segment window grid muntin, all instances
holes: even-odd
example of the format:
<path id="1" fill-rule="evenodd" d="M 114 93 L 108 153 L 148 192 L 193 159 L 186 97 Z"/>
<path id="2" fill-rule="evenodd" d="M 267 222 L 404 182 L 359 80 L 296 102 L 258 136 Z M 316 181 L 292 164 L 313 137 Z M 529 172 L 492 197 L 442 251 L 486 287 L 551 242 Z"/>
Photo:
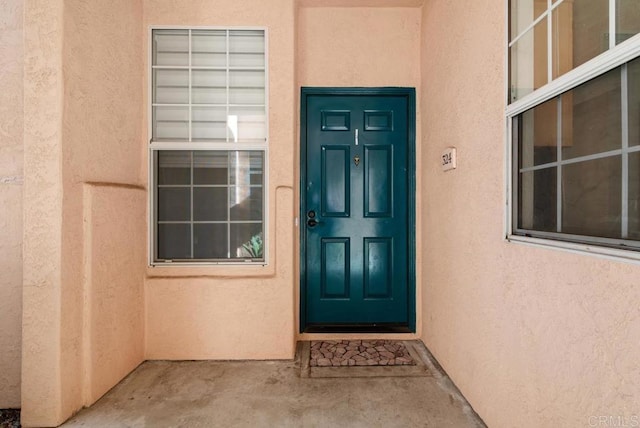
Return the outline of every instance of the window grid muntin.
<path id="1" fill-rule="evenodd" d="M 155 97 L 154 70 L 172 69 L 177 70 L 183 69 L 188 71 L 191 80 L 191 70 L 226 70 L 227 75 L 233 71 L 262 71 L 264 102 L 259 104 L 239 103 L 213 104 L 192 104 L 190 99 L 189 108 L 198 107 L 223 107 L 227 112 L 232 108 L 262 108 L 263 114 L 262 128 L 263 138 L 244 141 L 240 139 L 236 142 L 225 141 L 216 142 L 212 140 L 200 141 L 154 140 L 150 137 L 149 146 L 149 181 L 152 185 L 152 189 L 149 193 L 149 201 L 153 220 L 149 225 L 149 252 L 151 265 L 177 266 L 202 265 L 210 264 L 215 265 L 223 264 L 228 265 L 247 264 L 250 260 L 251 264 L 267 265 L 269 256 L 268 246 L 269 238 L 268 220 L 269 182 L 268 175 L 269 153 L 268 146 L 269 126 L 268 113 L 269 109 L 268 82 L 268 31 L 263 27 L 196 27 L 154 26 L 149 29 L 149 76 L 148 85 L 151 98 L 148 111 L 148 122 L 149 136 L 155 133 L 155 107 L 186 107 L 186 104 L 160 103 L 153 103 Z M 203 151 L 262 151 L 262 221 L 248 221 L 234 220 L 232 224 L 262 224 L 263 253 L 261 259 L 185 259 L 173 264 L 169 263 L 174 260 L 158 260 L 157 215 L 158 187 L 156 183 L 158 175 L 156 157 L 162 150 Z M 195 31 L 225 31 L 227 48 L 224 56 L 229 57 L 229 33 L 234 32 L 261 32 L 262 46 L 261 50 L 262 66 L 229 66 L 229 58 L 226 67 L 192 65 L 192 46 L 189 49 L 187 65 L 155 65 L 154 30 L 178 31 L 183 30 L 188 32 L 190 46 L 192 39 L 191 35 Z M 229 78 L 227 76 L 225 89 L 228 101 Z M 192 112 L 188 113 L 188 121 L 192 122 Z M 194 220 L 193 224 L 207 223 Z M 231 238 L 227 235 L 228 246 Z M 191 86 L 188 95 L 192 96 Z M 172 222 L 162 222 L 168 225 Z"/>
<path id="2" fill-rule="evenodd" d="M 229 109 L 235 107 L 253 107 L 262 108 L 262 115 L 263 135 L 259 138 L 244 139 L 238 138 L 236 143 L 240 144 L 259 143 L 266 143 L 268 136 L 268 120 L 267 116 L 268 106 L 267 39 L 266 28 L 206 28 L 202 27 L 184 28 L 170 28 L 159 27 L 151 29 L 150 35 L 152 52 L 150 56 L 151 64 L 151 92 L 152 96 L 150 116 L 151 120 L 151 143 L 181 142 L 173 139 L 159 139 L 156 134 L 157 130 L 156 123 L 156 107 L 169 107 L 188 108 L 188 133 L 187 142 L 211 142 L 230 143 L 230 130 L 228 125 Z M 225 66 L 194 66 L 192 62 L 193 52 L 192 40 L 194 31 L 224 31 L 226 41 Z M 173 31 L 183 30 L 187 31 L 188 43 L 188 65 L 156 65 L 156 46 L 154 38 L 156 31 Z M 155 70 L 185 70 L 188 74 L 188 104 L 180 103 L 160 103 L 156 102 Z M 205 139 L 193 140 L 193 108 L 210 108 L 213 107 L 225 108 L 227 120 L 225 141 L 215 139 Z M 218 71 L 225 71 L 225 91 L 226 103 L 193 103 L 193 70 Z M 262 71 L 262 91 L 264 98 L 263 103 L 231 103 L 230 80 L 233 71 L 238 72 Z M 253 53 L 262 56 L 262 66 L 230 66 L 230 44 L 232 32 L 236 37 L 246 37 L 241 32 L 261 32 L 262 43 L 261 51 Z"/>
<path id="3" fill-rule="evenodd" d="M 543 102 L 561 93 L 589 80 L 634 58 L 640 53 L 634 53 L 640 50 L 640 44 L 636 43 L 640 40 L 640 33 L 637 33 L 628 39 L 617 42 L 617 0 L 609 0 L 609 35 L 615 35 L 609 38 L 609 46 L 606 51 L 560 75 L 553 79 L 553 67 L 555 63 L 553 57 L 552 13 L 563 3 L 568 0 L 547 1 L 547 9 L 515 36 L 511 38 L 512 17 L 510 12 L 506 14 L 507 28 L 506 34 L 507 82 L 507 100 L 508 110 L 513 112 L 508 116 L 514 116 L 527 109 L 534 103 Z M 512 75 L 511 47 L 543 20 L 547 20 L 547 69 L 548 79 L 546 85 L 518 98 L 513 97 L 517 90 L 513 88 Z M 550 94 L 544 99 L 537 101 L 541 94 Z M 507 11 L 511 8 L 509 0 L 505 0 Z M 587 69 L 592 73 L 583 73 Z M 614 62 L 609 61 L 609 57 L 613 58 Z M 553 85 L 556 80 L 559 84 Z M 593 75 L 594 70 L 597 74 Z"/>
<path id="4" fill-rule="evenodd" d="M 591 244 L 592 243 L 609 247 L 640 251 L 640 241 L 628 239 L 629 205 L 629 154 L 640 152 L 640 145 L 629 146 L 629 128 L 628 79 L 628 64 L 639 58 L 632 58 L 619 66 L 621 99 L 621 148 L 567 159 L 562 158 L 562 94 L 557 95 L 558 108 L 557 133 L 556 141 L 557 147 L 557 161 L 526 167 L 520 167 L 519 139 L 520 135 L 520 122 L 525 112 L 542 104 L 541 102 L 518 114 L 509 117 L 509 138 L 513 164 L 511 201 L 513 214 L 509 221 L 511 233 L 527 237 L 545 238 L 568 242 Z M 619 156 L 621 160 L 621 239 L 596 236 L 570 234 L 562 232 L 562 166 L 581 163 Z M 519 227 L 519 181 L 522 173 L 548 169 L 557 167 L 557 187 L 556 191 L 557 233 Z M 580 85 L 576 85 L 563 93 L 569 92 Z M 596 78 L 581 83 L 588 83 Z M 604 72 L 596 77 L 603 76 Z"/>
<path id="5" fill-rule="evenodd" d="M 159 263 L 170 261 L 180 262 L 184 261 L 189 262 L 201 260 L 207 260 L 212 262 L 245 261 L 252 261 L 258 263 L 264 263 L 266 259 L 266 249 L 264 245 L 266 241 L 266 221 L 265 217 L 266 207 L 266 168 L 267 160 L 265 151 L 255 150 L 217 150 L 228 154 L 226 163 L 227 175 L 226 184 L 195 184 L 194 176 L 195 172 L 195 164 L 194 160 L 196 152 L 205 152 L 201 150 L 186 150 L 178 149 L 171 151 L 189 152 L 190 184 L 158 184 L 160 165 L 160 150 L 153 151 L 153 159 L 155 175 L 154 188 L 155 199 L 154 208 L 154 237 L 154 262 Z M 198 224 L 227 224 L 227 234 L 226 239 L 227 257 L 218 259 L 196 259 L 194 253 L 195 249 L 195 231 L 193 227 Z M 160 259 L 158 245 L 159 240 L 158 233 L 159 226 L 168 224 L 188 224 L 190 228 L 190 259 Z M 231 226 L 239 224 L 260 224 L 262 228 L 263 254 L 261 258 L 245 258 L 231 255 Z M 227 189 L 226 214 L 226 220 L 194 220 L 194 190 L 198 188 L 222 188 Z M 167 188 L 189 189 L 190 199 L 190 207 L 189 220 L 158 220 L 158 205 L 160 199 L 158 189 Z M 262 189 L 262 202 L 261 206 L 262 220 L 232 220 L 231 191 L 237 187 L 250 189 L 255 188 Z M 231 175 L 235 173 L 236 168 L 232 166 L 231 156 L 240 152 L 253 153 L 261 153 L 261 166 L 259 172 L 262 176 L 262 184 L 246 184 L 232 183 Z"/>

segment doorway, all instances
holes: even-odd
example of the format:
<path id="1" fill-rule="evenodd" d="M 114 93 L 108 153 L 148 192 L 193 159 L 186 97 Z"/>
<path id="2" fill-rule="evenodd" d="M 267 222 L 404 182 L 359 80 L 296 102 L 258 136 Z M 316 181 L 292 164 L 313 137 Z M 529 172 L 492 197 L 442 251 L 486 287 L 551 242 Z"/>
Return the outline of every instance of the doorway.
<path id="1" fill-rule="evenodd" d="M 301 256 L 301 331 L 308 332 L 415 332 L 415 90 L 411 88 L 301 88 L 301 204 L 300 208 Z"/>

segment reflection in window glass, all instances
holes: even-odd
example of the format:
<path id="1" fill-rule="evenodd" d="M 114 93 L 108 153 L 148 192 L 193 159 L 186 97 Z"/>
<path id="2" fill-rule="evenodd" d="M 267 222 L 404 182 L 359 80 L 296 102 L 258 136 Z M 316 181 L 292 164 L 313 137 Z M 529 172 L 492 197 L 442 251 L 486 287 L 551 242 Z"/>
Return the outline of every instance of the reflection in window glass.
<path id="1" fill-rule="evenodd" d="M 520 167 L 523 168 L 549 163 L 557 160 L 557 111 L 558 100 L 555 98 L 533 108 L 522 114 L 520 122 L 519 137 Z"/>
<path id="2" fill-rule="evenodd" d="M 194 253 L 193 258 L 198 259 L 223 259 L 227 257 L 227 244 L 226 237 L 228 234 L 228 224 L 224 223 L 216 223 L 200 224 L 194 224 L 193 229 Z"/>
<path id="3" fill-rule="evenodd" d="M 604 152 L 621 148 L 621 87 L 620 68 L 617 68 L 562 95 L 562 102 L 563 116 L 572 122 L 563 127 L 563 159 L 572 158 Z"/>
<path id="4" fill-rule="evenodd" d="M 538 3 L 534 0 L 510 0 L 509 85 L 509 102 L 524 101 L 512 105 L 518 116 L 512 116 L 513 180 L 513 234 L 546 239 L 550 238 L 627 249 L 640 249 L 640 105 L 640 57 L 629 58 L 640 37 L 640 0 L 549 0 Z M 609 57 L 628 62 L 611 70 L 607 66 Z M 563 88 L 564 92 L 559 95 L 555 88 Z M 544 86 L 553 81 L 546 93 Z"/>
<path id="5" fill-rule="evenodd" d="M 162 260 L 231 259 L 248 259 L 263 260 L 264 199 L 263 195 L 264 151 L 175 151 L 161 151 L 156 154 L 157 170 L 156 216 L 158 225 L 157 232 L 157 258 Z"/>
<path id="6" fill-rule="evenodd" d="M 513 44 L 510 49 L 510 75 L 511 101 L 517 100 L 548 83 L 547 54 L 547 20 L 543 19 Z"/>
<path id="7" fill-rule="evenodd" d="M 563 1 L 553 12 L 553 62 L 552 66 L 553 72 L 553 79 L 573 69 L 604 52 L 609 49 L 609 0 L 575 0 L 573 1 Z"/>
<path id="8" fill-rule="evenodd" d="M 636 146 L 640 145 L 640 58 L 631 61 L 628 65 L 628 122 L 629 146 Z"/>
<path id="9" fill-rule="evenodd" d="M 636 0 L 616 0 L 616 9 L 617 13 L 616 26 L 616 44 L 620 43 L 637 34 L 640 33 L 640 3 Z"/>
<path id="10" fill-rule="evenodd" d="M 518 227 L 522 229 L 546 231 L 551 232 L 555 232 L 557 228 L 556 199 L 557 201 L 557 167 L 552 167 L 539 170 L 525 172 L 520 174 L 519 187 Z"/>
<path id="11" fill-rule="evenodd" d="M 179 151 L 163 151 L 158 154 L 158 163 L 157 182 L 161 185 L 189 185 L 191 182 L 191 152 Z"/>
<path id="12" fill-rule="evenodd" d="M 536 20 L 547 9 L 547 0 L 510 0 L 510 9 L 511 35 L 510 40 L 512 40 L 520 34 Z"/>
<path id="13" fill-rule="evenodd" d="M 563 166 L 562 177 L 562 233 L 612 238 L 621 238 L 621 156 L 612 156 L 605 158 L 571 164 Z"/>
<path id="14" fill-rule="evenodd" d="M 640 239 L 640 153 L 631 153 L 629 156 L 629 174 L 628 217 L 628 239 Z"/>
<path id="15" fill-rule="evenodd" d="M 187 259 L 191 257 L 191 232 L 190 225 L 182 223 L 178 224 L 161 224 L 163 223 L 157 225 L 157 236 L 158 254 L 165 259 Z"/>

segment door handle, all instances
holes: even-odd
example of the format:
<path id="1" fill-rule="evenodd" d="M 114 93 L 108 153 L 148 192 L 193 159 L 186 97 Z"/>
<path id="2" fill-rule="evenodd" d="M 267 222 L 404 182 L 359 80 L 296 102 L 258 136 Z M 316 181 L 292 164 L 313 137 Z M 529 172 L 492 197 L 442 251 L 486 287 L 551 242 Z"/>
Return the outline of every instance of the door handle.
<path id="1" fill-rule="evenodd" d="M 316 212 L 313 210 L 311 210 L 307 212 L 307 225 L 312 228 L 316 226 L 317 224 L 321 223 L 316 217 Z"/>

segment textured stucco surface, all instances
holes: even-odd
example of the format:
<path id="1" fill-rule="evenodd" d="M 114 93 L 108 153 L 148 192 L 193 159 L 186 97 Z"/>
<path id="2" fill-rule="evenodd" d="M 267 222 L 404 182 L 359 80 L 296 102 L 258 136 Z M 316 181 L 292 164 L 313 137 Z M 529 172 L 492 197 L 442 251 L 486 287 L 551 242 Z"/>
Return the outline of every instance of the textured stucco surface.
<path id="1" fill-rule="evenodd" d="M 583 255 L 504 242 L 505 166 L 504 105 L 504 1 L 457 2 L 436 0 L 424 3 L 422 39 L 423 181 L 428 184 L 423 192 L 424 250 L 421 260 L 425 268 L 423 340 L 488 426 L 495 427 L 589 426 L 591 416 L 631 417 L 638 414 L 640 367 L 636 361 L 640 350 L 639 266 Z M 439 163 L 441 152 L 447 145 L 458 148 L 458 170 L 442 173 Z"/>
<path id="2" fill-rule="evenodd" d="M 44 426 L 58 424 L 64 419 L 62 413 L 60 320 L 62 240 L 62 119 L 63 111 L 62 54 L 63 8 L 62 0 L 30 0 L 24 2 L 24 134 L 24 173 L 23 294 L 22 401 L 22 423 L 26 426 Z"/>
<path id="3" fill-rule="evenodd" d="M 85 350 L 86 392 L 84 404 L 88 405 L 93 403 L 143 361 L 144 353 L 144 287 L 143 283 L 146 251 L 144 246 L 145 220 L 143 215 L 131 215 L 131 213 L 144 213 L 147 194 L 143 188 L 117 187 L 86 184 L 84 188 L 84 276 Z"/>
<path id="4" fill-rule="evenodd" d="M 297 4 L 302 7 L 337 7 L 344 8 L 348 7 L 373 8 L 402 7 L 418 7 L 422 5 L 424 0 L 296 0 Z"/>
<path id="5" fill-rule="evenodd" d="M 301 7 L 298 12 L 297 33 L 297 61 L 298 81 L 301 86 L 397 86 L 420 87 L 420 31 L 421 17 L 419 8 L 371 8 Z"/>
<path id="6" fill-rule="evenodd" d="M 63 157 L 64 209 L 63 238 L 62 341 L 63 409 L 66 415 L 84 405 L 90 405 L 143 360 L 143 291 L 145 239 L 144 226 L 145 208 L 139 187 L 143 185 L 141 174 L 142 152 L 140 148 L 143 103 L 142 98 L 142 3 L 137 1 L 93 2 L 71 0 L 65 2 L 64 43 L 63 59 L 64 83 Z"/>
<path id="7" fill-rule="evenodd" d="M 131 295 L 143 282 L 142 268 L 122 260 L 125 253 L 138 254 L 144 252 L 145 236 L 143 228 L 133 229 L 132 225 L 139 224 L 146 212 L 144 204 L 135 204 L 115 191 L 100 193 L 97 202 L 110 217 L 101 217 L 104 213 L 91 213 L 92 193 L 83 192 L 84 183 L 99 183 L 107 187 L 120 185 L 143 186 L 141 175 L 142 152 L 140 148 L 143 103 L 142 98 L 142 4 L 138 1 L 89 2 L 78 0 L 66 0 L 65 5 L 63 67 L 64 76 L 63 163 L 64 198 L 63 202 L 62 319 L 62 368 L 65 414 L 77 410 L 79 406 L 91 404 L 125 375 L 123 367 L 134 367 L 141 362 L 140 345 L 141 336 L 128 332 L 114 339 L 114 331 L 122 331 L 123 325 L 135 332 L 143 329 L 143 305 Z M 107 323 L 95 322 L 104 318 L 104 313 L 112 305 L 120 305 L 118 321 Z M 117 351 L 121 356 L 111 359 L 98 356 Z M 100 301 L 107 289 L 113 302 Z M 101 244 L 92 242 L 95 236 L 102 238 Z M 132 304 L 125 304 L 127 297 L 133 298 Z"/>
<path id="8" fill-rule="evenodd" d="M 143 296 L 145 239 L 144 220 L 146 209 L 142 189 L 142 150 L 140 146 L 142 123 L 142 3 L 123 0 L 114 2 L 56 1 L 27 0 L 25 4 L 25 165 L 23 362 L 22 419 L 23 426 L 56 426 L 84 405 L 89 405 L 143 360 Z M 94 194 L 83 190 L 86 182 L 101 190 Z M 92 213 L 91 206 L 98 207 L 99 213 Z"/>
<path id="9" fill-rule="evenodd" d="M 146 283 L 146 357 L 150 359 L 284 359 L 293 357 L 295 336 L 293 274 L 294 221 L 293 210 L 295 124 L 294 25 L 294 0 L 282 0 L 266 2 L 256 0 L 237 1 L 192 1 L 144 0 L 144 27 L 155 25 L 215 26 L 263 26 L 268 29 L 269 45 L 269 224 L 269 265 L 264 267 L 218 266 L 199 268 L 179 267 L 149 268 Z"/>
<path id="10" fill-rule="evenodd" d="M 22 1 L 8 0 L 0 3 L 0 229 L 0 400 L 0 408 L 20 408 L 21 334 L 22 310 L 22 223 L 23 167 L 23 51 L 22 29 L 23 9 Z"/>

